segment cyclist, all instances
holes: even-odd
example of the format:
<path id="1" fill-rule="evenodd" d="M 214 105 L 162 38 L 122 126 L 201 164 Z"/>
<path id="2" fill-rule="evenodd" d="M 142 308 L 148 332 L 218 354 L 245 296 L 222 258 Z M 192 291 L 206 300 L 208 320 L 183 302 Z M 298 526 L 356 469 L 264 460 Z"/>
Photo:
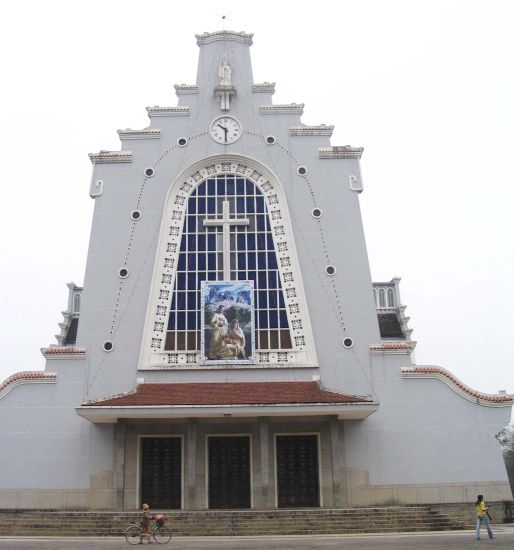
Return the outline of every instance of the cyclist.
<path id="1" fill-rule="evenodd" d="M 150 513 L 150 509 L 149 505 L 145 503 L 143 506 L 143 517 L 141 523 L 142 532 L 140 538 L 139 544 L 143 544 L 143 537 L 146 537 L 148 541 L 148 544 L 152 544 L 150 527 L 150 523 L 154 516 Z"/>

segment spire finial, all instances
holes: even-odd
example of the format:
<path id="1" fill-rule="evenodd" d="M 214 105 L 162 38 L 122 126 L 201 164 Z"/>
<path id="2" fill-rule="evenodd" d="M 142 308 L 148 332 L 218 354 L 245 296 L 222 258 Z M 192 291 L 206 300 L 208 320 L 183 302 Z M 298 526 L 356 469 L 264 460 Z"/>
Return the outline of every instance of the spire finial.
<path id="1" fill-rule="evenodd" d="M 219 15 L 219 22 L 221 22 L 222 26 L 222 30 L 225 31 L 225 24 L 228 19 L 230 14 L 228 13 L 229 14 L 225 14 Z"/>

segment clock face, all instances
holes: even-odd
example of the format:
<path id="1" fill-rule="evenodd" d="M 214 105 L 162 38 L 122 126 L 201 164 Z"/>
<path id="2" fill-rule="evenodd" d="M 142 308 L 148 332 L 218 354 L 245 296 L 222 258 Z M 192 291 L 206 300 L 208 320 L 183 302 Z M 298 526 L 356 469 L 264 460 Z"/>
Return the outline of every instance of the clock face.
<path id="1" fill-rule="evenodd" d="M 222 116 L 213 120 L 210 127 L 210 136 L 217 142 L 223 144 L 229 144 L 233 143 L 239 139 L 242 132 L 242 128 L 240 122 L 235 118 L 228 116 Z"/>

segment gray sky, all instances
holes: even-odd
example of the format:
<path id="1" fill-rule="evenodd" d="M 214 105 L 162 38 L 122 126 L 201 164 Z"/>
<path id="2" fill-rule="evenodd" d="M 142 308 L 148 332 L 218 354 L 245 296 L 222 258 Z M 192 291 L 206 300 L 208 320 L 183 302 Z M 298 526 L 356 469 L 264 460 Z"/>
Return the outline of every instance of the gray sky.
<path id="1" fill-rule="evenodd" d="M 194 83 L 198 52 L 194 34 L 221 29 L 220 14 L 229 13 L 227 28 L 255 33 L 252 54 L 255 82 L 276 81 L 275 103 L 305 103 L 304 124 L 335 124 L 332 145 L 365 146 L 361 164 L 365 188 L 361 201 L 373 281 L 402 277 L 401 293 L 417 345 L 416 363 L 444 366 L 472 388 L 491 393 L 503 388 L 514 394 L 514 258 L 512 241 L 514 232 L 514 68 L 514 2 L 498 0 L 347 1 L 309 3 L 267 1 L 196 2 L 92 0 L 86 2 L 18 0 L 3 3 L 0 9 L 0 46 L 2 53 L 0 100 L 3 212 L 0 218 L 1 278 L 0 380 L 17 371 L 45 368 L 39 348 L 52 344 L 66 305 L 68 280 L 82 285 L 94 202 L 88 196 L 92 168 L 87 153 L 120 148 L 116 129 L 147 127 L 147 105 L 176 105 L 173 83 Z"/>

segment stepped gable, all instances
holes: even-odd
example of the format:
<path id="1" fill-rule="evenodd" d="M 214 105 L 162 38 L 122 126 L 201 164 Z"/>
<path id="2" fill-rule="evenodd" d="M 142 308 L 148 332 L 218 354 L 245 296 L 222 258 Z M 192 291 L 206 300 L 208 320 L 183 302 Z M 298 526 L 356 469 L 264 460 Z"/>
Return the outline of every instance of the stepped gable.
<path id="1" fill-rule="evenodd" d="M 324 389 L 316 382 L 306 381 L 302 382 L 260 382 L 214 383 L 140 384 L 134 392 L 124 395 L 87 403 L 83 405 L 108 406 L 141 406 L 164 405 L 256 405 L 311 404 L 334 404 L 373 403 L 370 399 L 360 396 L 350 395 Z"/>

